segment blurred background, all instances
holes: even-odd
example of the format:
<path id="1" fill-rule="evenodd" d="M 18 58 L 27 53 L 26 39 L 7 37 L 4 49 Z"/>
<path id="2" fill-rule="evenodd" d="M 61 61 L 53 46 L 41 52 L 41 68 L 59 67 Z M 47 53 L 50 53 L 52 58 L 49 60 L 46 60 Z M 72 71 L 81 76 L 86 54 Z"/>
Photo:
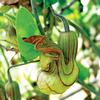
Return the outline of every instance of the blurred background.
<path id="1" fill-rule="evenodd" d="M 89 39 L 85 37 L 85 35 L 80 34 L 78 40 L 78 50 L 76 59 L 79 63 L 81 68 L 81 79 L 88 83 L 92 84 L 94 89 L 100 91 L 100 51 L 99 51 L 95 51 L 97 50 L 94 46 L 95 44 L 98 50 L 100 50 L 100 1 L 98 0 L 80 0 L 80 4 L 77 0 L 73 0 L 74 1 L 71 6 L 70 3 L 73 1 L 71 0 L 67 0 L 67 5 L 70 5 L 65 11 L 61 10 L 63 3 L 59 4 L 58 2 L 53 4 L 53 7 L 57 13 L 59 13 L 69 19 L 73 21 L 83 29 L 86 33 L 90 40 L 87 40 Z M 6 83 L 8 79 L 7 74 L 7 70 L 10 66 L 19 64 L 23 63 L 24 59 L 20 54 L 18 48 L 16 37 L 15 17 L 20 7 L 22 6 L 26 7 L 31 13 L 31 8 L 29 0 L 0 0 L 0 80 L 1 80 L 5 83 Z M 57 95 L 48 95 L 41 93 L 38 89 L 36 83 L 37 75 L 38 71 L 37 68 L 38 63 L 32 63 L 28 64 L 24 64 L 18 67 L 14 68 L 11 69 L 11 73 L 12 79 L 18 82 L 19 83 L 22 99 L 23 100 L 76 100 L 74 99 L 83 100 L 100 100 L 100 96 L 97 96 L 93 93 L 88 90 L 78 83 L 77 82 L 70 87 L 65 93 Z M 54 41 L 56 41 L 58 34 L 56 29 L 53 29 L 53 33 L 52 37 Z M 40 14 L 40 20 L 42 24 L 43 22 L 43 15 Z"/>

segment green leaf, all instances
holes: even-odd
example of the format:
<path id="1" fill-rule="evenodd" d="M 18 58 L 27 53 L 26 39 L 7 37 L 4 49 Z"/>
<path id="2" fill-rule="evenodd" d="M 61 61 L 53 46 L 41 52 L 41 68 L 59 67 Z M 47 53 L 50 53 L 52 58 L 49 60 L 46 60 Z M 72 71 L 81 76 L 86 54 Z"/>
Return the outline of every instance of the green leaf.
<path id="1" fill-rule="evenodd" d="M 68 8 L 69 9 L 64 10 L 62 14 L 63 15 L 65 16 L 74 12 L 72 9 Z"/>
<path id="2" fill-rule="evenodd" d="M 99 6 L 100 6 L 100 1 L 98 0 L 96 0 L 96 5 Z"/>
<path id="3" fill-rule="evenodd" d="M 93 100 L 100 100 L 100 96 L 96 96 Z"/>
<path id="4" fill-rule="evenodd" d="M 66 0 L 58 0 L 58 1 L 61 6 L 65 4 L 66 4 Z"/>
<path id="5" fill-rule="evenodd" d="M 100 100 L 100 96 L 96 96 L 93 100 Z M 99 91 L 100 93 L 100 88 Z"/>
<path id="6" fill-rule="evenodd" d="M 24 42 L 22 39 L 23 38 L 35 35 L 39 35 L 39 31 L 36 25 L 36 23 L 31 13 L 26 9 L 22 7 L 23 8 L 20 8 L 17 14 L 16 21 L 16 25 L 17 37 L 18 45 L 21 55 L 27 60 L 32 60 L 37 57 L 40 53 L 36 50 L 35 49 L 34 45 L 29 43 Z"/>
<path id="7" fill-rule="evenodd" d="M 89 69 L 82 65 L 81 63 L 77 62 L 77 65 L 80 71 L 79 74 L 79 79 L 83 81 L 88 78 L 89 78 L 90 74 Z M 85 73 L 85 74 L 84 75 L 84 73 Z"/>
<path id="8" fill-rule="evenodd" d="M 5 6 L 0 7 L 0 13 L 5 13 L 11 9 L 11 7 L 7 5 Z"/>
<path id="9" fill-rule="evenodd" d="M 53 4 L 57 2 L 57 0 L 44 0 L 43 3 L 44 3 L 44 7 L 47 8 L 51 6 Z"/>
<path id="10" fill-rule="evenodd" d="M 50 5 L 51 4 L 53 4 L 57 2 L 57 0 L 50 0 Z M 49 0 L 48 0 L 48 1 L 49 1 Z"/>
<path id="11" fill-rule="evenodd" d="M 0 29 L 7 29 L 8 25 L 8 21 L 4 16 L 0 16 Z"/>
<path id="12" fill-rule="evenodd" d="M 36 2 L 40 2 L 39 3 L 43 2 L 43 0 L 36 0 Z"/>
<path id="13" fill-rule="evenodd" d="M 90 30 L 89 32 L 90 26 L 86 24 L 81 20 L 83 19 L 79 20 L 79 26 L 83 27 L 82 28 L 82 30 L 83 28 L 88 37 L 90 37 Z"/>
<path id="14" fill-rule="evenodd" d="M 13 15 L 7 14 L 3 15 L 11 22 L 14 27 L 15 27 L 15 23 L 16 17 Z"/>
<path id="15" fill-rule="evenodd" d="M 0 12 L 0 16 L 3 16 L 3 13 Z"/>

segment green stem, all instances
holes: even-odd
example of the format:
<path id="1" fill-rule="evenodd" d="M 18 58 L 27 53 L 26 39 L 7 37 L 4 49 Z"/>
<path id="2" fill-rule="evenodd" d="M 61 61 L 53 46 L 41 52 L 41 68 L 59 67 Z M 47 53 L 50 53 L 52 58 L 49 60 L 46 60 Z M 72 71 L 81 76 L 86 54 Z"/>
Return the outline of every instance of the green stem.
<path id="1" fill-rule="evenodd" d="M 77 1 L 79 0 L 73 0 L 71 3 L 62 8 L 60 14 L 62 14 L 64 10 L 69 8 L 70 7 Z"/>
<path id="2" fill-rule="evenodd" d="M 7 71 L 8 79 L 9 82 L 12 82 L 12 79 L 10 71 L 9 72 L 10 66 Z"/>
<path id="3" fill-rule="evenodd" d="M 51 37 L 54 24 L 54 17 L 50 11 L 49 14 L 49 22 L 50 26 L 49 27 L 48 34 L 46 34 L 50 37 Z"/>
<path id="4" fill-rule="evenodd" d="M 5 82 L 6 80 L 5 71 L 0 71 L 0 80 L 1 80 Z"/>
<path id="5" fill-rule="evenodd" d="M 35 6 L 35 2 L 34 4 L 35 0 L 31 0 L 32 11 L 34 14 L 35 20 L 36 18 L 37 25 L 41 34 L 41 35 L 45 35 L 45 33 L 40 22 L 38 15 L 37 10 Z"/>
<path id="6" fill-rule="evenodd" d="M 69 26 L 68 22 L 66 18 L 60 15 L 55 13 L 52 7 L 50 8 L 54 16 L 62 20 L 64 26 L 65 32 L 68 32 L 69 30 Z"/>
<path id="7" fill-rule="evenodd" d="M 9 63 L 4 52 L 3 48 L 1 46 L 1 51 L 6 62 L 8 69 L 9 67 Z"/>
<path id="8" fill-rule="evenodd" d="M 8 77 L 8 79 L 11 83 L 12 80 L 10 70 L 13 68 L 17 67 L 31 63 L 39 62 L 41 60 L 37 60 L 35 61 L 31 61 L 29 62 L 16 65 L 10 66 L 7 71 Z"/>
<path id="9" fill-rule="evenodd" d="M 8 67 L 9 70 L 9 63 L 4 52 L 3 48 L 1 48 L 1 50 L 5 60 Z M 8 73 L 8 79 L 11 83 L 12 79 L 10 73 Z"/>

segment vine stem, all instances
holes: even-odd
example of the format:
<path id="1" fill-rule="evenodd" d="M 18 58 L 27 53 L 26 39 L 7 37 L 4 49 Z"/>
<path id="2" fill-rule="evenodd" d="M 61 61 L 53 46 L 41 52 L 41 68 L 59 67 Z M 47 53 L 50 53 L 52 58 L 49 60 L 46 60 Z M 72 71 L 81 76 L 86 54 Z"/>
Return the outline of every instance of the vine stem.
<path id="1" fill-rule="evenodd" d="M 50 8 L 54 16 L 57 17 L 62 20 L 64 26 L 65 32 L 68 32 L 69 30 L 69 25 L 67 19 L 64 19 L 66 18 L 54 12 L 53 8 L 51 6 Z"/>
<path id="2" fill-rule="evenodd" d="M 3 45 L 0 45 L 1 47 L 1 51 L 3 55 L 6 62 L 8 69 L 9 67 L 9 63 L 7 59 L 3 49 L 2 46 Z"/>
<path id="3" fill-rule="evenodd" d="M 1 47 L 1 50 L 7 65 L 7 66 L 9 70 L 9 63 L 4 52 L 3 48 Z M 11 82 L 12 80 L 10 73 L 8 73 L 8 80 Z M 2 46 L 2 45 L 1 45 Z"/>
<path id="4" fill-rule="evenodd" d="M 64 10 L 69 8 L 70 7 L 77 1 L 79 0 L 73 0 L 71 3 L 62 8 L 60 14 L 62 14 Z"/>
<path id="5" fill-rule="evenodd" d="M 35 6 L 35 2 L 34 4 L 35 0 L 30 0 L 32 9 L 32 11 L 36 20 L 37 24 L 38 27 L 41 34 L 41 35 L 45 35 L 45 33 L 40 22 L 39 18 L 36 7 Z"/>
<path id="6" fill-rule="evenodd" d="M 7 71 L 8 77 L 8 79 L 11 83 L 12 81 L 12 79 L 10 71 L 11 69 L 17 67 L 28 64 L 38 62 L 41 60 L 37 60 L 35 61 L 31 61 L 29 62 L 16 65 L 10 66 Z"/>

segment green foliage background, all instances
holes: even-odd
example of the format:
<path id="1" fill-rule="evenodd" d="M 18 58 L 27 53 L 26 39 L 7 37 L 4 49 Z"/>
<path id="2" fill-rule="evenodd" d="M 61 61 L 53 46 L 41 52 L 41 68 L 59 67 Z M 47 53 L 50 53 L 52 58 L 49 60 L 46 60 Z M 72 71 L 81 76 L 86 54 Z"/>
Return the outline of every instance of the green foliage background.
<path id="1" fill-rule="evenodd" d="M 42 26 L 44 25 L 44 20 L 46 17 L 46 15 L 42 13 L 44 9 L 49 9 L 49 8 L 52 4 L 56 13 L 59 13 L 68 19 L 69 24 L 72 30 L 76 30 L 79 34 L 79 49 L 77 54 L 77 58 L 76 58 L 78 66 L 80 70 L 79 79 L 81 80 L 80 83 L 84 87 L 88 88 L 88 92 L 83 88 L 82 88 L 85 92 L 88 96 L 83 98 L 85 99 L 89 98 L 89 100 L 98 100 L 100 99 L 100 95 L 99 90 L 100 90 L 100 86 L 96 85 L 98 84 L 98 77 L 100 66 L 100 20 L 100 14 L 99 12 L 100 8 L 100 4 L 99 0 L 90 0 L 86 3 L 87 2 L 83 0 L 79 0 L 80 2 L 76 1 L 78 0 L 73 0 L 75 2 L 66 9 L 63 8 L 67 5 L 69 5 L 72 0 L 40 0 L 36 0 L 37 9 Z M 18 3 L 17 4 L 11 1 L 13 0 L 7 0 L 11 3 L 6 2 L 5 0 L 1 0 L 0 13 L 0 80 L 2 80 L 5 84 L 8 79 L 7 74 L 7 70 L 10 66 L 15 65 L 22 63 L 27 65 L 24 67 L 29 66 L 26 68 L 30 68 L 30 71 L 35 66 L 34 64 L 30 66 L 30 64 L 26 64 L 28 61 L 33 61 L 33 59 L 37 59 L 40 53 L 35 48 L 35 46 L 28 43 L 23 42 L 22 38 L 23 38 L 35 35 L 41 35 L 37 25 L 36 20 L 32 11 L 30 4 L 28 0 L 24 1 L 25 0 L 18 0 L 20 1 L 14 0 Z M 25 72 L 20 73 L 21 68 L 17 68 L 19 69 L 17 70 L 13 68 L 13 73 L 11 70 L 12 76 L 12 78 L 17 81 L 20 85 L 21 92 L 23 100 L 26 100 L 26 98 L 36 97 L 36 99 L 39 98 L 39 100 L 45 100 L 49 99 L 47 95 L 43 94 L 34 86 L 34 82 L 32 82 L 36 80 L 32 80 L 32 74 L 28 74 L 28 76 Z M 51 37 L 54 41 L 57 41 L 58 35 L 59 32 L 53 26 Z M 24 76 L 24 78 L 27 82 L 27 84 L 28 88 L 26 88 L 25 86 L 21 86 L 24 84 L 21 80 L 20 75 Z M 92 98 L 90 90 L 96 94 L 94 98 Z M 96 84 L 94 87 L 93 83 L 96 79 Z M 15 57 L 14 54 L 12 54 L 16 52 L 18 52 L 18 53 Z M 81 83 L 81 81 L 88 83 L 86 84 Z M 63 96 L 59 99 L 63 100 L 64 96 Z M 19 72 L 15 75 L 14 71 Z M 59 25 L 60 27 L 61 30 L 62 26 L 63 25 Z M 91 76 L 93 81 L 91 84 Z M 26 5 L 23 4 L 27 1 Z M 14 50 L 12 49 L 10 48 L 14 48 Z M 32 71 L 33 73 L 36 71 Z M 24 92 L 22 92 L 23 90 L 24 88 Z M 32 94 L 36 93 L 36 95 Z M 31 88 L 29 88 L 30 85 Z M 19 53 L 20 50 L 20 55 Z M 22 67 L 24 66 L 19 66 Z"/>

